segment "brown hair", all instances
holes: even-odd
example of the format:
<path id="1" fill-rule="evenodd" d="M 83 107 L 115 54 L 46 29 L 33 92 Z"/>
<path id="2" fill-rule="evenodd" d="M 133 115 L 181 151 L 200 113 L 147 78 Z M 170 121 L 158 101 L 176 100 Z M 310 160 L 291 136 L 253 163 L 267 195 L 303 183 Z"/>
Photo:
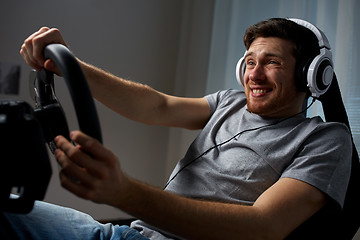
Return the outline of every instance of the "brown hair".
<path id="1" fill-rule="evenodd" d="M 294 55 L 297 61 L 302 61 L 305 59 L 311 58 L 319 54 L 319 49 L 318 40 L 314 33 L 310 30 L 290 20 L 282 18 L 271 18 L 271 19 L 263 21 L 249 27 L 246 31 L 244 37 L 244 43 L 247 50 L 254 40 L 259 37 L 278 37 L 284 39 L 289 40 L 295 44 Z"/>

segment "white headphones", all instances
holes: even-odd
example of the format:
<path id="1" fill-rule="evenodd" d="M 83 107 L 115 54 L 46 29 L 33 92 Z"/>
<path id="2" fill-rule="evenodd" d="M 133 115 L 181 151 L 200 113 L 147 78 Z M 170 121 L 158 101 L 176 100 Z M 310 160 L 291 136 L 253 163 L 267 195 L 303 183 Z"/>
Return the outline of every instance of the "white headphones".
<path id="1" fill-rule="evenodd" d="M 305 83 L 308 88 L 310 92 L 312 97 L 317 98 L 326 92 L 330 86 L 331 82 L 333 78 L 333 66 L 332 55 L 330 45 L 327 38 L 324 33 L 312 24 L 306 21 L 300 19 L 290 18 L 290 20 L 300 25 L 309 29 L 314 33 L 318 40 L 320 50 L 320 54 L 315 57 L 308 66 L 302 70 L 307 82 Z M 236 76 L 237 80 L 240 85 L 244 86 L 244 82 L 245 64 L 244 58 L 246 54 L 246 51 L 244 55 L 239 61 L 236 66 Z"/>

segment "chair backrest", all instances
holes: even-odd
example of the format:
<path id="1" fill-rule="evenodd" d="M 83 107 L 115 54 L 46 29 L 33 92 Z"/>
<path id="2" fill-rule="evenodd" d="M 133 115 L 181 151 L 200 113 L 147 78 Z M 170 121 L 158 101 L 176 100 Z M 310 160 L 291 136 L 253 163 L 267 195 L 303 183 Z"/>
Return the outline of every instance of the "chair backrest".
<path id="1" fill-rule="evenodd" d="M 342 211 L 335 211 L 330 204 L 322 209 L 296 229 L 287 239 L 332 239 L 351 240 L 358 230 L 360 225 L 360 166 L 358 153 L 353 140 L 352 159 L 352 168 L 344 205 Z M 329 89 L 319 100 L 321 101 L 326 121 L 329 122 L 340 122 L 346 124 L 350 128 L 349 121 L 341 95 L 336 75 L 334 74 L 333 80 Z"/>

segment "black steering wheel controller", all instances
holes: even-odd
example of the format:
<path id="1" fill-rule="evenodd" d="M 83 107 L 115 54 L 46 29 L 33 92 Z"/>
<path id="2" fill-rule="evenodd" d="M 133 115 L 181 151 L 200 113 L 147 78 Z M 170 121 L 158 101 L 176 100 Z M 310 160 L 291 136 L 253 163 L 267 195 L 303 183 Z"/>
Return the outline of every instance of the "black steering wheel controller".
<path id="1" fill-rule="evenodd" d="M 36 105 L 34 109 L 27 103 L 21 100 L 0 100 L 0 129 L 2 137 L 0 139 L 0 148 L 2 152 L 3 167 L 0 176 L 0 190 L 1 210 L 11 212 L 26 213 L 31 211 L 35 200 L 42 200 L 45 196 L 52 172 L 49 157 L 46 148 L 46 142 L 52 153 L 56 147 L 53 140 L 58 134 L 68 138 L 69 130 L 64 112 L 55 95 L 54 80 L 54 73 L 43 69 L 37 73 L 34 83 Z M 102 142 L 100 125 L 94 101 L 84 75 L 77 61 L 70 51 L 65 46 L 58 44 L 52 44 L 45 47 L 44 52 L 44 58 L 53 60 L 62 74 L 70 93 L 78 121 L 80 130 Z"/>

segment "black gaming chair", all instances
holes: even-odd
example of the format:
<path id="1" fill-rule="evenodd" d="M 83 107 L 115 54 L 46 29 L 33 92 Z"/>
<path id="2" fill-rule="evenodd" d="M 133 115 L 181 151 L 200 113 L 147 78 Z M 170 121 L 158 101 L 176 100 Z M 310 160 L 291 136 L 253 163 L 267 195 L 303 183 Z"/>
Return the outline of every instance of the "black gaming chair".
<path id="1" fill-rule="evenodd" d="M 358 153 L 355 146 L 354 141 L 352 141 L 353 145 L 352 158 L 352 166 L 349 185 L 347 191 L 343 211 L 335 211 L 331 205 L 325 207 L 300 226 L 286 239 L 326 239 L 351 240 L 354 236 L 359 228 L 360 224 L 360 166 Z M 336 75 L 334 74 L 333 80 L 329 89 L 326 93 L 319 98 L 322 104 L 326 122 L 340 122 L 346 124 L 350 128 L 348 117 L 344 106 L 339 87 Z"/>

